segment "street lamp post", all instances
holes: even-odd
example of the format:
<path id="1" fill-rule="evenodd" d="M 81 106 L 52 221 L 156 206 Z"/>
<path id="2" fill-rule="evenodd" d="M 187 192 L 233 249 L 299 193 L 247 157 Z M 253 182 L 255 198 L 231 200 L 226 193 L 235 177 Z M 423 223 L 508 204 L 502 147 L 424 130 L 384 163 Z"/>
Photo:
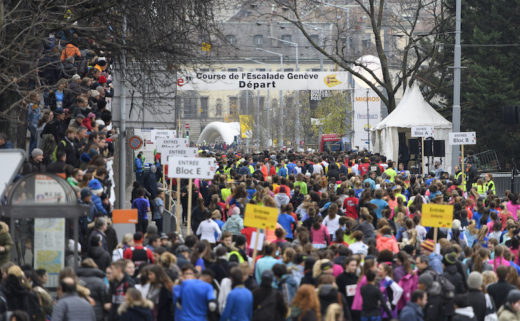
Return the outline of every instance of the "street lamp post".
<path id="1" fill-rule="evenodd" d="M 461 71 L 461 0 L 456 0 L 456 27 L 455 36 L 454 59 L 454 74 L 453 97 L 453 117 L 452 115 L 453 132 L 460 132 L 461 118 L 460 93 Z M 457 145 L 452 145 L 452 167 L 458 163 L 458 155 L 459 151 Z"/>
<path id="2" fill-rule="evenodd" d="M 256 50 L 262 51 L 279 56 L 280 60 L 280 71 L 283 72 L 283 54 L 261 48 L 256 48 Z M 284 114 L 283 99 L 283 91 L 279 89 L 279 100 L 280 116 L 280 120 L 283 121 Z M 283 146 L 284 136 L 284 126 L 280 126 L 280 146 Z M 267 125 L 269 129 L 270 123 L 270 118 Z"/>
<path id="3" fill-rule="evenodd" d="M 297 151 L 300 143 L 300 118 L 299 97 L 299 91 L 297 91 L 295 105 L 296 103 L 296 110 L 295 121 L 296 123 L 295 130 L 296 149 Z M 299 71 L 299 50 L 298 43 L 281 39 L 280 39 L 273 37 L 269 37 L 269 38 L 283 42 L 291 45 L 295 47 L 295 72 Z"/>
<path id="4" fill-rule="evenodd" d="M 256 110 L 256 135 L 258 142 L 259 146 L 260 144 L 260 122 L 259 99 L 257 99 Z M 266 66 L 267 66 L 267 70 L 270 71 L 270 65 L 251 58 L 242 58 L 245 60 L 249 61 Z M 270 128 L 269 123 L 268 121 L 267 130 L 267 134 L 269 140 Z M 268 104 L 268 116 L 270 113 L 270 104 Z"/>

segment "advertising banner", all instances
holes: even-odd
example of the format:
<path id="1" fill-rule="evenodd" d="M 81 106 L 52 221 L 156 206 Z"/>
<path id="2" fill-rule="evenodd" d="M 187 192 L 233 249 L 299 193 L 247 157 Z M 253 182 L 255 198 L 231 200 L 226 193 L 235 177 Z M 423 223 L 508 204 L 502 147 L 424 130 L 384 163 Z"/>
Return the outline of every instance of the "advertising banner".
<path id="1" fill-rule="evenodd" d="M 240 124 L 241 132 L 241 137 L 244 138 L 250 138 L 252 137 L 253 117 L 249 115 L 239 115 Z"/>
<path id="2" fill-rule="evenodd" d="M 48 274 L 48 281 L 46 286 L 51 287 L 57 287 L 59 283 L 58 280 L 60 270 L 64 267 L 65 257 L 65 219 L 61 218 L 36 218 L 34 221 L 34 269 L 45 269 Z"/>
<path id="3" fill-rule="evenodd" d="M 196 72 L 179 76 L 177 80 L 177 88 L 182 91 L 191 90 L 205 91 L 226 90 L 265 90 L 269 89 L 278 90 L 346 90 L 349 88 L 347 72 Z"/>
<path id="4" fill-rule="evenodd" d="M 370 130 L 377 126 L 381 120 L 381 100 L 374 90 L 367 88 L 359 87 L 356 85 L 354 92 L 354 100 L 353 107 L 354 117 L 353 121 L 354 137 L 352 147 L 360 150 L 367 149 L 373 149 L 369 142 L 369 136 Z"/>

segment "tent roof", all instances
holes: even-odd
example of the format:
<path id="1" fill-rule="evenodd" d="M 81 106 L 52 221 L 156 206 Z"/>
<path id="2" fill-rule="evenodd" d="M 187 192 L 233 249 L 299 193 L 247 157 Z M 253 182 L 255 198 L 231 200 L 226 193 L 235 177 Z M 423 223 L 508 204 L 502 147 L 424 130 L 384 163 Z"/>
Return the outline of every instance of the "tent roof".
<path id="1" fill-rule="evenodd" d="M 430 105 L 425 101 L 419 88 L 415 83 L 411 88 L 408 89 L 398 105 L 390 114 L 375 127 L 375 130 L 379 130 L 390 127 L 409 128 L 417 126 L 431 126 L 435 128 L 451 128 L 452 124 L 441 115 Z"/>

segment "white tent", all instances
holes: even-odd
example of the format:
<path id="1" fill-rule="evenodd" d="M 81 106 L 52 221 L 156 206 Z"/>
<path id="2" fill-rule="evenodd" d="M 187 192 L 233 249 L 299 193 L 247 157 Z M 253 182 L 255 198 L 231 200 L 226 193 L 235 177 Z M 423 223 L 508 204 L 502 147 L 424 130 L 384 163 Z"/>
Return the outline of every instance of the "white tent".
<path id="1" fill-rule="evenodd" d="M 449 143 L 449 134 L 452 130 L 452 124 L 442 116 L 431 106 L 425 101 L 418 86 L 414 85 L 407 90 L 397 107 L 383 120 L 375 127 L 372 133 L 372 139 L 374 146 L 374 151 L 386 156 L 389 159 L 396 161 L 398 157 L 399 149 L 399 133 L 405 133 L 407 141 L 411 136 L 411 127 L 430 126 L 434 128 L 434 136 L 435 140 L 445 140 L 445 158 L 438 160 L 442 161 L 442 168 L 451 173 L 451 149 Z"/>

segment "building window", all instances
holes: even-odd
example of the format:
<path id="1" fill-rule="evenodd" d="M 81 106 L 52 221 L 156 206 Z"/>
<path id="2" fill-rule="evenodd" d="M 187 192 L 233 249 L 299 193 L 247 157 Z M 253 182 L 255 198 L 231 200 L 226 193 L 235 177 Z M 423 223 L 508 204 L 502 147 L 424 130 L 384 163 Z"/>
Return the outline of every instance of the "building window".
<path id="1" fill-rule="evenodd" d="M 311 71 L 314 72 L 318 72 L 322 70 L 319 68 L 312 68 Z"/>
<path id="2" fill-rule="evenodd" d="M 229 97 L 229 112 L 230 116 L 238 118 L 238 97 Z"/>
<path id="3" fill-rule="evenodd" d="M 281 38 L 282 40 L 291 42 L 292 40 L 292 36 L 290 35 L 282 35 Z M 281 42 L 283 43 L 280 45 L 286 46 L 290 46 L 290 44 L 285 42 Z"/>
<path id="4" fill-rule="evenodd" d="M 319 47 L 321 44 L 319 35 L 311 35 L 310 38 L 311 41 L 315 43 L 314 44 L 318 45 Z"/>
<path id="5" fill-rule="evenodd" d="M 227 35 L 226 38 L 227 42 L 232 45 L 236 45 L 237 41 L 236 37 L 233 35 Z"/>
<path id="6" fill-rule="evenodd" d="M 201 118 L 207 118 L 208 116 L 208 102 L 209 98 L 207 97 L 200 97 L 200 112 Z"/>
<path id="7" fill-rule="evenodd" d="M 295 70 L 292 68 L 286 68 L 285 67 L 284 72 L 292 72 Z"/>
<path id="8" fill-rule="evenodd" d="M 267 70 L 264 68 L 256 68 L 256 71 L 259 72 L 264 72 Z"/>
<path id="9" fill-rule="evenodd" d="M 222 115 L 222 101 L 219 97 L 216 101 L 216 105 L 215 116 L 217 117 L 221 117 Z"/>
<path id="10" fill-rule="evenodd" d="M 372 44 L 371 39 L 364 39 L 366 40 L 362 40 L 362 44 L 364 48 L 369 49 L 370 49 Z"/>
<path id="11" fill-rule="evenodd" d="M 258 46 L 262 46 L 264 43 L 264 39 L 263 35 L 255 35 L 253 41 L 254 39 L 254 45 Z"/>
<path id="12" fill-rule="evenodd" d="M 230 72 L 238 72 L 238 68 L 228 68 L 227 71 Z"/>
<path id="13" fill-rule="evenodd" d="M 184 117 L 192 118 L 196 117 L 196 101 L 194 98 L 190 97 L 185 97 L 183 100 L 184 113 Z"/>

